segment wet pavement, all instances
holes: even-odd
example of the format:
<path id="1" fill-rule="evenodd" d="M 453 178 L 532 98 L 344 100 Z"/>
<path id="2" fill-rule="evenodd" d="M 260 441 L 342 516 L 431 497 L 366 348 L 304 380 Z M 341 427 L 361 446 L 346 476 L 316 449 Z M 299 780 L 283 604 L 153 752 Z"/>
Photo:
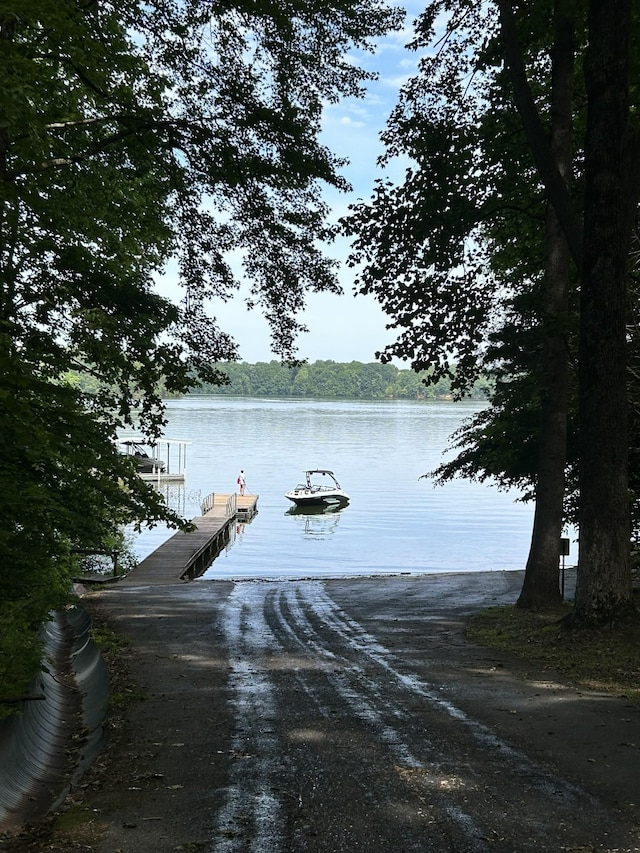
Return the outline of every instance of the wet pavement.
<path id="1" fill-rule="evenodd" d="M 130 669 L 138 698 L 130 704 L 113 744 L 98 761 L 87 784 L 87 798 L 103 838 L 91 848 L 104 853 L 199 850 L 223 853 L 302 851 L 424 851 L 464 853 L 550 851 L 639 851 L 640 709 L 602 694 L 581 692 L 557 682 L 552 673 L 532 672 L 500 653 L 474 645 L 463 636 L 465 615 L 488 606 L 515 602 L 523 580 L 519 571 L 454 575 L 416 575 L 335 580 L 205 582 L 157 587 L 116 587 L 99 593 L 95 604 L 131 643 Z"/>

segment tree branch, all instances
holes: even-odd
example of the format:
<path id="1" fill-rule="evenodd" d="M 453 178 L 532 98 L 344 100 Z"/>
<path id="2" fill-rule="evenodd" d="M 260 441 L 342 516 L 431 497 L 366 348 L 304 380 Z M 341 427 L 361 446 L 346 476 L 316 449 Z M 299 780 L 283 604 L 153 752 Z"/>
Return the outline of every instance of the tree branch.
<path id="1" fill-rule="evenodd" d="M 549 201 L 554 208 L 560 222 L 574 262 L 580 270 L 582 262 L 582 225 L 571 199 L 567 186 L 561 175 L 553 155 L 528 82 L 524 63 L 519 44 L 511 0 L 496 0 L 499 11 L 504 57 L 512 82 L 515 100 L 539 175 L 545 187 Z"/>

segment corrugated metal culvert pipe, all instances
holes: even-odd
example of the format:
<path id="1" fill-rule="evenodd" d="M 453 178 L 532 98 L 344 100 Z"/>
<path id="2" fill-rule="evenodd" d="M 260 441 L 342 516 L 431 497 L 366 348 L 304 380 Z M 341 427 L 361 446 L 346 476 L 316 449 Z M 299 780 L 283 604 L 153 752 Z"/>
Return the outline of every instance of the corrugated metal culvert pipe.
<path id="1" fill-rule="evenodd" d="M 18 712 L 0 723 L 0 831 L 12 830 L 41 817 L 61 801 L 98 752 L 103 741 L 108 699 L 108 677 L 106 665 L 90 634 L 91 622 L 87 613 L 78 605 L 66 611 L 56 612 L 51 621 L 42 626 L 44 645 L 44 669 L 33 681 L 28 698 L 20 702 Z M 69 750 L 73 738 L 74 748 Z"/>

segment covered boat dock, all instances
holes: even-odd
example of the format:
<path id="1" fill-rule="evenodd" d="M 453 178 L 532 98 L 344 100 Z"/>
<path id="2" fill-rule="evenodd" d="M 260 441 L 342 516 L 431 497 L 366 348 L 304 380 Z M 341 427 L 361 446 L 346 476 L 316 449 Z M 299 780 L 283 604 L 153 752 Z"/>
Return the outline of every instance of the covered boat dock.
<path id="1" fill-rule="evenodd" d="M 182 439 L 159 438 L 151 442 L 143 436 L 137 435 L 122 435 L 116 439 L 116 444 L 122 454 L 135 458 L 139 465 L 138 475 L 143 479 L 153 483 L 185 482 L 186 474 L 187 448 L 192 442 Z"/>

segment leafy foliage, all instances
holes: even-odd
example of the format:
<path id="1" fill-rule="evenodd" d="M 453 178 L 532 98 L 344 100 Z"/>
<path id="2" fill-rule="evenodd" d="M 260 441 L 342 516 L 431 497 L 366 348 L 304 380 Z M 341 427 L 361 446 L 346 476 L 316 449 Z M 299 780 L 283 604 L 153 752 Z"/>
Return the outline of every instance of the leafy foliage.
<path id="1" fill-rule="evenodd" d="M 35 620 L 31 617 L 29 602 L 23 601 L 0 601 L 0 619 L 2 626 L 2 635 L 0 643 L 0 721 L 11 714 L 17 706 L 17 701 L 28 693 L 28 688 L 38 668 L 41 657 L 41 645 L 38 634 L 38 629 L 42 620 Z"/>
<path id="2" fill-rule="evenodd" d="M 463 395 L 487 365 L 487 342 L 499 327 L 519 321 L 512 300 L 526 288 L 536 287 L 542 276 L 543 230 L 546 203 L 500 63 L 497 22 L 492 4 L 431 2 L 419 20 L 413 48 L 429 51 L 420 64 L 419 74 L 406 83 L 383 135 L 388 159 L 401 156 L 409 161 L 403 183 L 379 182 L 371 200 L 354 206 L 342 225 L 355 237 L 351 262 L 359 268 L 357 283 L 361 292 L 373 293 L 393 320 L 391 327 L 399 330 L 398 339 L 379 355 L 383 362 L 395 357 L 409 360 L 414 370 L 432 369 L 434 381 L 443 376 L 451 377 L 454 389 Z M 434 48 L 435 23 L 447 19 L 446 31 Z"/>
<path id="3" fill-rule="evenodd" d="M 5 285 L 2 314 L 12 341 L 58 373 L 75 363 L 99 372 L 111 390 L 96 401 L 99 408 L 115 407 L 123 421 L 130 417 L 133 391 L 143 420 L 158 429 L 156 386 L 162 376 L 169 391 L 185 391 L 192 369 L 215 383 L 215 362 L 235 357 L 235 345 L 206 313 L 208 299 L 229 299 L 236 285 L 230 264 L 231 253 L 239 254 L 252 286 L 250 304 L 260 305 L 272 324 L 275 353 L 293 358 L 305 290 L 339 290 L 331 262 L 322 256 L 317 240 L 329 237 L 319 182 L 345 187 L 337 160 L 317 141 L 322 102 L 357 92 L 367 75 L 344 56 L 350 46 L 366 47 L 369 40 L 398 22 L 398 15 L 370 0 L 354 4 L 292 5 L 288 10 L 239 3 L 216 13 L 201 3 L 144 5 L 135 0 L 84 6 L 68 1 L 41 0 L 4 15 L 2 73 L 9 82 L 0 97 L 1 245 L 0 264 Z M 153 293 L 153 277 L 172 257 L 186 297 L 177 308 Z"/>
<path id="4" fill-rule="evenodd" d="M 352 263 L 363 265 L 358 281 L 361 291 L 375 294 L 400 331 L 397 341 L 379 355 L 383 362 L 395 357 L 409 360 L 415 369 L 428 370 L 432 381 L 449 376 L 455 393 L 466 394 L 482 371 L 497 375 L 493 408 L 478 415 L 477 428 L 467 427 L 459 435 L 464 454 L 439 470 L 440 476 L 492 476 L 503 482 L 532 488 L 535 481 L 535 408 L 539 401 L 541 378 L 542 292 L 546 203 L 502 66 L 495 6 L 431 1 L 419 20 L 413 48 L 428 50 L 417 76 L 406 83 L 383 136 L 389 157 L 406 157 L 409 163 L 403 184 L 379 184 L 371 200 L 355 206 L 343 226 L 355 236 Z M 527 44 L 539 68 L 536 84 L 543 115 L 548 91 L 540 46 L 548 43 L 549 18 L 540 11 L 538 19 L 527 18 Z M 445 33 L 435 45 L 435 26 L 445 20 Z"/>
<path id="5" fill-rule="evenodd" d="M 160 495 L 138 477 L 132 464 L 119 455 L 111 437 L 108 413 L 103 417 L 88 409 L 80 392 L 63 383 L 58 384 L 36 376 L 31 367 L 16 356 L 9 358 L 4 356 L 0 373 L 0 511 L 3 521 L 0 531 L 0 553 L 2 557 L 0 576 L 0 600 L 14 602 L 29 631 L 45 618 L 49 610 L 62 605 L 68 594 L 70 579 L 77 564 L 76 547 L 98 547 L 107 536 L 116 534 L 120 525 L 135 519 L 151 523 L 162 518 L 178 526 L 182 520 L 165 506 Z"/>
<path id="6" fill-rule="evenodd" d="M 210 386 L 203 384 L 197 393 L 213 393 L 240 396 L 321 397 L 356 399 L 433 399 L 437 397 L 449 397 L 451 393 L 450 383 L 443 379 L 434 384 L 428 381 L 426 376 L 388 364 L 351 362 L 346 364 L 329 361 L 320 361 L 290 368 L 278 361 L 257 364 L 233 363 L 219 366 L 229 378 L 229 384 L 222 386 Z M 477 399 L 486 399 L 490 385 L 488 380 L 484 379 L 477 382 L 471 395 Z"/>
<path id="7" fill-rule="evenodd" d="M 517 488 L 522 492 L 522 501 L 535 500 L 535 492 L 540 426 L 539 406 L 540 390 L 539 378 L 536 374 L 522 373 L 510 374 L 502 373 L 496 377 L 490 405 L 477 414 L 456 431 L 452 437 L 451 448 L 459 453 L 429 474 L 440 485 L 456 477 L 480 481 L 492 480 L 500 489 Z M 573 397 L 569 412 L 570 426 L 568 431 L 567 466 L 567 487 L 565 498 L 564 522 L 577 524 L 577 462 L 578 458 L 576 422 L 575 379 L 574 375 Z"/>

